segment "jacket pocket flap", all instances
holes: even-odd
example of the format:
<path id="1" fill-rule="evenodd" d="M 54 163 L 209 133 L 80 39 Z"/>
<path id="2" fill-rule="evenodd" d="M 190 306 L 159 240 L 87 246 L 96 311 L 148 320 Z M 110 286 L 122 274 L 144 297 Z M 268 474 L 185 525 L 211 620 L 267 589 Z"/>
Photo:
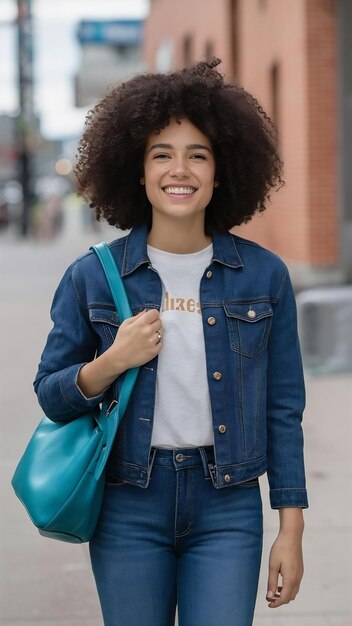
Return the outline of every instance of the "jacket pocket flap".
<path id="1" fill-rule="evenodd" d="M 120 326 L 120 321 L 117 312 L 114 310 L 105 309 L 101 308 L 89 308 L 89 317 L 91 322 L 98 322 L 110 324 L 114 326 Z"/>
<path id="2" fill-rule="evenodd" d="M 253 323 L 258 321 L 264 318 L 269 317 L 273 315 L 273 311 L 271 306 L 269 302 L 261 302 L 249 303 L 251 302 L 243 304 L 232 304 L 224 303 L 225 312 L 228 317 L 235 318 L 248 322 Z"/>

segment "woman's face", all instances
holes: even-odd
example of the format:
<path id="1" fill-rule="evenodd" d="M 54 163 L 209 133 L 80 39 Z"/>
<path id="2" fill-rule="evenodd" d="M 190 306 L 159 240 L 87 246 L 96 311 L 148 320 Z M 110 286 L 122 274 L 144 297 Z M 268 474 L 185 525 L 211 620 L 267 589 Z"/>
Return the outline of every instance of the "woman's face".
<path id="1" fill-rule="evenodd" d="M 181 124 L 172 119 L 167 127 L 157 134 L 153 134 L 149 137 L 146 148 L 144 162 L 144 173 L 146 192 L 148 198 L 153 208 L 153 218 L 158 214 L 178 219 L 195 217 L 204 211 L 211 199 L 213 193 L 215 170 L 215 161 L 211 143 L 207 137 L 187 119 L 182 119 Z"/>

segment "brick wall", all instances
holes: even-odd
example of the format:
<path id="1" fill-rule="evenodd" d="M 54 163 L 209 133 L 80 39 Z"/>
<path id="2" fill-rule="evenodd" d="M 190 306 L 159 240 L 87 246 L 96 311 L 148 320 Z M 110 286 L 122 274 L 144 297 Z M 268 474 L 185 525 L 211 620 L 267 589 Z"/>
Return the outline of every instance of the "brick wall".
<path id="1" fill-rule="evenodd" d="M 334 0 L 269 0 L 265 3 L 242 0 L 239 4 L 241 62 L 239 66 L 239 78 L 246 89 L 257 95 L 265 108 L 272 114 L 271 72 L 273 65 L 277 65 L 279 74 L 278 101 L 278 120 L 281 154 L 284 162 L 286 186 L 274 198 L 269 211 L 241 229 L 243 235 L 261 242 L 291 261 L 310 266 L 334 266 L 338 260 L 338 232 L 336 176 L 336 75 L 336 17 Z"/>
<path id="2" fill-rule="evenodd" d="M 191 62 L 206 58 L 207 44 L 211 43 L 213 51 L 223 60 L 223 70 L 229 72 L 231 68 L 230 26 L 229 22 L 230 6 L 228 0 L 151 0 L 150 13 L 146 23 L 145 34 L 145 55 L 148 65 L 152 70 L 156 70 L 156 59 L 157 51 L 161 44 L 169 39 L 173 42 L 174 49 L 171 69 L 179 68 L 185 65 L 185 41 L 188 37 L 191 41 Z"/>
<path id="3" fill-rule="evenodd" d="M 334 0 L 308 0 L 306 7 L 307 24 L 308 94 L 308 158 L 309 184 L 308 188 L 309 200 L 309 213 L 308 234 L 309 260 L 312 265 L 329 265 L 337 262 L 338 252 L 337 170 L 336 160 L 337 152 L 337 61 L 336 4 Z"/>
<path id="4" fill-rule="evenodd" d="M 276 119 L 280 133 L 280 150 L 285 170 L 284 176 L 286 184 L 279 192 L 273 192 L 268 210 L 237 230 L 241 235 L 255 240 L 278 253 L 290 263 L 309 268 L 333 268 L 339 261 L 339 223 L 337 207 L 336 125 L 337 111 L 336 97 L 337 65 L 336 0 L 216 0 L 151 0 L 151 11 L 146 28 L 145 54 L 150 68 L 155 69 L 157 49 L 167 38 L 173 45 L 172 69 L 183 66 L 185 61 L 185 38 L 191 37 L 191 62 L 204 58 L 207 42 L 212 42 L 213 53 L 223 59 L 222 69 L 228 78 L 236 79 L 257 98 L 267 112 Z"/>

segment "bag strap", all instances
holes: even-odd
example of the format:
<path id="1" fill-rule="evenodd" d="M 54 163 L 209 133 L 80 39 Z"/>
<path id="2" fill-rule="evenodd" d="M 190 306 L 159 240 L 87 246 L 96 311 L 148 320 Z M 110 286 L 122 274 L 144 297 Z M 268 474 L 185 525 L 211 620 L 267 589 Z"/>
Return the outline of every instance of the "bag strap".
<path id="1" fill-rule="evenodd" d="M 114 303 L 120 319 L 123 320 L 132 316 L 132 312 L 129 303 L 121 277 L 116 263 L 107 244 L 104 242 L 91 246 L 91 248 L 97 255 L 100 261 L 104 271 L 113 297 Z"/>
<path id="2" fill-rule="evenodd" d="M 132 316 L 132 312 L 119 270 L 108 246 L 105 242 L 103 242 L 90 247 L 96 254 L 102 266 L 113 297 L 114 303 L 121 321 Z M 110 422 L 116 421 L 114 427 L 115 432 L 110 432 L 109 438 L 113 438 L 116 433 L 119 424 L 126 409 L 139 371 L 139 367 L 134 367 L 126 371 L 123 384 L 119 396 L 119 401 L 118 420 L 110 420 Z"/>

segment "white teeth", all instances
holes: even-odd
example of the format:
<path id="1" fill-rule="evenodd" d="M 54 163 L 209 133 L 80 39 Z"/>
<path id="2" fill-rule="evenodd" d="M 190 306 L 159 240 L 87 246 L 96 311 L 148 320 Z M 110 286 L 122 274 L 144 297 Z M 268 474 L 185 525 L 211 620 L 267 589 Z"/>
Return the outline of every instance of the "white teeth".
<path id="1" fill-rule="evenodd" d="M 192 194 L 196 189 L 192 187 L 173 187 L 169 186 L 164 188 L 165 192 L 170 194 L 181 195 Z"/>

